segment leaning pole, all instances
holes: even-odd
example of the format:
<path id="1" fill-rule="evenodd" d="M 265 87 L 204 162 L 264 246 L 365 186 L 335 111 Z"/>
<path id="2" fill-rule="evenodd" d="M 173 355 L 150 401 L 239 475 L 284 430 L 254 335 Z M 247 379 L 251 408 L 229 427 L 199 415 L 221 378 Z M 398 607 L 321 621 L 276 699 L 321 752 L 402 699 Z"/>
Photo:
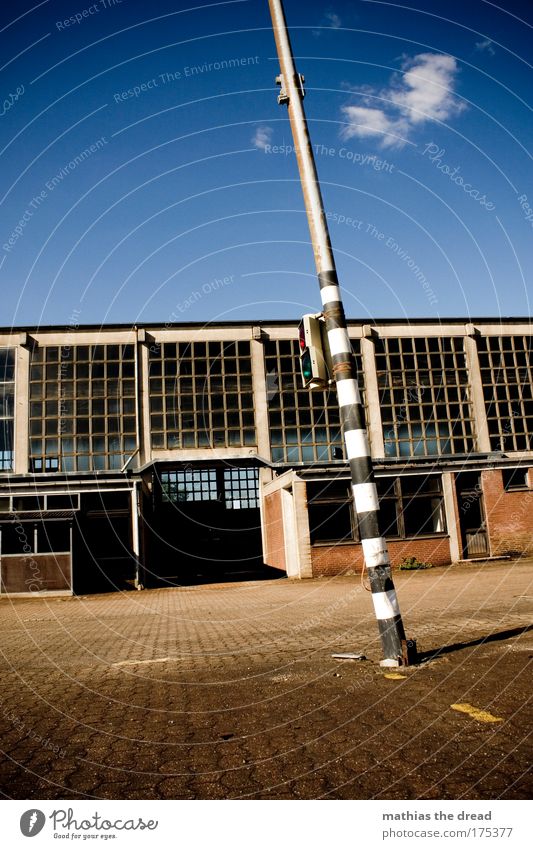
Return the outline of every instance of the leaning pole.
<path id="1" fill-rule="evenodd" d="M 269 4 L 281 72 L 276 81 L 281 87 L 278 102 L 287 106 L 294 143 L 319 282 L 326 334 L 332 362 L 346 452 L 350 467 L 353 498 L 357 516 L 366 570 L 368 574 L 375 614 L 378 622 L 383 654 L 382 666 L 396 666 L 408 663 L 406 639 L 395 588 L 393 583 L 387 545 L 380 528 L 380 514 L 372 462 L 358 383 L 355 360 L 352 352 L 335 264 L 303 102 L 303 77 L 297 73 L 283 7 L 282 0 L 269 0 Z"/>

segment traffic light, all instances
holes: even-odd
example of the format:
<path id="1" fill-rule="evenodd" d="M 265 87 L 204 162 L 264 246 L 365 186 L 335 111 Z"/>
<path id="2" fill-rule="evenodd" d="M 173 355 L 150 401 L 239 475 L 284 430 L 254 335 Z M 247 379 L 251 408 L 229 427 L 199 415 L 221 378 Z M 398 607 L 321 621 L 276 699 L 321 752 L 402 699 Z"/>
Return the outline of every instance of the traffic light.
<path id="1" fill-rule="evenodd" d="M 303 385 L 305 388 L 316 389 L 324 388 L 328 382 L 328 378 L 323 346 L 321 324 L 320 318 L 313 314 L 304 315 L 299 326 L 300 366 Z"/>

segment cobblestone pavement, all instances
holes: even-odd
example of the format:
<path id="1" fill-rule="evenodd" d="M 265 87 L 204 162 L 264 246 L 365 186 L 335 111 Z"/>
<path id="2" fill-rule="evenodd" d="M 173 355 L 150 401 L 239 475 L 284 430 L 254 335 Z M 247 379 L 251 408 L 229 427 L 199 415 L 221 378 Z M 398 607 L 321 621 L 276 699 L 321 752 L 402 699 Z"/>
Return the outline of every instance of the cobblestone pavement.
<path id="1" fill-rule="evenodd" d="M 9 798 L 401 798 L 527 798 L 531 792 L 528 738 L 531 717 L 529 665 L 533 656 L 531 616 L 533 561 L 437 568 L 426 572 L 398 573 L 396 582 L 408 635 L 416 637 L 422 653 L 442 649 L 440 656 L 400 672 L 403 677 L 388 677 L 378 664 L 380 649 L 370 598 L 357 577 L 303 581 L 282 580 L 146 591 L 73 598 L 0 600 L 1 666 L 0 719 L 3 756 L 0 768 L 1 791 Z M 503 720 L 488 724 L 451 708 L 455 703 L 468 703 Z M 335 661 L 333 651 L 363 651 L 367 662 Z"/>

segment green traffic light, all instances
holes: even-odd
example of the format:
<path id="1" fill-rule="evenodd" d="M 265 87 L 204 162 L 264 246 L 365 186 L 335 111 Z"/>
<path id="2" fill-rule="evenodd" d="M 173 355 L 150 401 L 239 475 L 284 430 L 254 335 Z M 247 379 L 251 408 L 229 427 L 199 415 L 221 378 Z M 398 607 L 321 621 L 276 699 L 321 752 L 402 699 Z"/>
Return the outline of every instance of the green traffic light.
<path id="1" fill-rule="evenodd" d="M 313 375 L 311 356 L 309 349 L 306 348 L 302 353 L 300 357 L 301 374 L 305 384 L 312 379 Z"/>

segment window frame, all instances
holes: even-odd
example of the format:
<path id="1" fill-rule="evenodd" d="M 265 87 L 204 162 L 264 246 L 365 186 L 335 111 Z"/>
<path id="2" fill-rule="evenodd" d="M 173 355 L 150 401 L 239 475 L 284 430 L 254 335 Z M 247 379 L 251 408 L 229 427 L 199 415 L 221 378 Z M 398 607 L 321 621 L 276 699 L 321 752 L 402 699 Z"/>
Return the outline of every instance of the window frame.
<path id="1" fill-rule="evenodd" d="M 531 489 L 528 483 L 528 474 L 531 466 L 518 466 L 516 467 L 502 469 L 502 479 L 503 487 L 505 492 L 527 492 Z M 523 476 L 523 482 L 518 484 L 514 483 L 512 479 L 521 472 Z"/>
<path id="2" fill-rule="evenodd" d="M 412 336 L 380 337 L 376 339 L 375 358 L 379 405 L 385 453 L 385 457 L 401 457 L 455 455 L 476 451 L 475 418 L 464 336 Z"/>
<path id="3" fill-rule="evenodd" d="M 533 334 L 517 334 L 483 335 L 477 341 L 479 365 L 491 450 L 504 452 L 533 451 Z"/>
<path id="4" fill-rule="evenodd" d="M 17 524 L 23 528 L 23 533 L 18 537 L 21 545 L 21 550 L 16 552 L 3 552 L 3 532 L 5 527 L 11 527 L 17 523 L 12 520 L 4 521 L 0 521 L 0 559 L 12 557 L 24 558 L 28 559 L 37 555 L 47 555 L 72 554 L 72 536 L 73 526 L 71 519 L 57 518 L 49 518 L 39 521 L 27 519 Z M 56 525 L 64 524 L 64 530 L 68 532 L 69 544 L 67 549 L 61 549 L 41 550 L 42 544 L 39 543 L 41 532 L 45 531 L 45 523 L 52 523 Z M 23 550 L 27 545 L 31 550 Z"/>
<path id="5" fill-rule="evenodd" d="M 354 544 L 360 542 L 357 519 L 355 513 L 350 480 L 346 478 L 339 478 L 335 479 L 326 479 L 323 481 L 307 481 L 307 506 L 309 519 L 310 537 L 311 546 L 324 546 Z M 339 509 L 347 507 L 349 511 L 350 533 L 350 537 L 340 538 L 330 538 L 326 537 L 316 538 L 315 533 L 315 529 L 312 524 L 310 508 L 337 504 Z M 325 492 L 309 497 L 309 484 L 318 484 L 327 486 L 333 483 L 346 483 L 346 494 L 343 498 Z"/>
<path id="6" fill-rule="evenodd" d="M 312 465 L 322 462 L 328 462 L 344 457 L 344 444 L 342 436 L 339 409 L 334 385 L 327 389 L 311 390 L 303 387 L 300 373 L 299 354 L 299 344 L 295 334 L 295 338 L 283 339 L 270 339 L 264 345 L 264 364 L 267 394 L 269 440 L 272 462 L 281 465 L 306 464 Z M 365 404 L 364 379 L 360 339 L 350 337 L 358 374 L 362 401 Z"/>
<path id="7" fill-rule="evenodd" d="M 149 365 L 148 386 L 151 446 L 153 451 L 234 448 L 257 448 L 257 424 L 255 418 L 255 406 L 252 351 L 252 343 L 250 339 L 224 340 L 158 342 L 149 348 Z"/>
<path id="8" fill-rule="evenodd" d="M 29 378 L 29 461 L 32 472 L 39 474 L 61 471 L 68 472 L 90 472 L 120 470 L 126 458 L 136 452 L 139 443 L 138 390 L 138 344 L 132 341 L 55 345 L 36 345 L 31 352 Z"/>
<path id="9" fill-rule="evenodd" d="M 378 499 L 381 507 L 384 500 L 394 503 L 397 533 L 384 532 L 385 538 L 389 541 L 400 541 L 423 538 L 445 537 L 448 535 L 442 478 L 441 474 L 430 475 L 411 475 L 379 476 L 375 479 L 378 487 Z M 350 480 L 346 478 L 326 478 L 322 480 L 306 480 L 307 490 L 307 501 L 311 546 L 356 544 L 360 542 L 357 519 L 352 497 L 350 491 Z M 333 539 L 315 539 L 309 509 L 310 505 L 324 505 L 327 504 L 350 505 L 352 530 L 351 538 Z M 406 507 L 421 499 L 438 499 L 439 521 L 442 526 L 441 530 L 406 533 Z M 335 481 L 346 482 L 347 488 L 347 496 L 343 499 L 333 497 L 317 495 L 309 497 L 309 484 L 324 485 Z M 402 480 L 414 478 L 437 481 L 437 486 L 434 491 L 423 491 L 419 493 L 411 493 L 402 491 Z M 388 491 L 387 495 L 380 493 L 388 484 Z"/>
<path id="10" fill-rule="evenodd" d="M 7 501 L 9 505 L 8 509 L 0 509 L 0 517 L 4 514 L 9 513 L 20 514 L 41 512 L 42 513 L 47 513 L 71 511 L 76 513 L 80 508 L 80 493 L 67 491 L 63 492 L 53 492 L 41 493 L 35 492 L 29 492 L 13 493 L 4 495 L 0 495 L 0 502 Z M 38 507 L 34 509 L 26 508 L 19 508 L 15 507 L 15 500 L 21 498 L 38 498 L 43 500 L 42 507 Z M 70 507 L 55 507 L 49 505 L 49 498 L 53 498 L 58 496 L 64 496 L 70 498 L 72 503 Z"/>
<path id="11" fill-rule="evenodd" d="M 0 372 L 0 387 L 4 388 L 12 386 L 13 408 L 11 415 L 0 415 L 0 428 L 9 427 L 11 431 L 10 435 L 11 449 L 0 451 L 0 473 L 8 473 L 13 471 L 15 467 L 15 422 L 16 400 L 17 374 L 18 365 L 17 348 L 12 345 L 1 345 L 0 352 L 12 352 L 13 362 L 13 373 L 11 379 L 8 380 L 2 379 L 2 372 Z M 2 455 L 11 455 L 6 458 Z"/>

